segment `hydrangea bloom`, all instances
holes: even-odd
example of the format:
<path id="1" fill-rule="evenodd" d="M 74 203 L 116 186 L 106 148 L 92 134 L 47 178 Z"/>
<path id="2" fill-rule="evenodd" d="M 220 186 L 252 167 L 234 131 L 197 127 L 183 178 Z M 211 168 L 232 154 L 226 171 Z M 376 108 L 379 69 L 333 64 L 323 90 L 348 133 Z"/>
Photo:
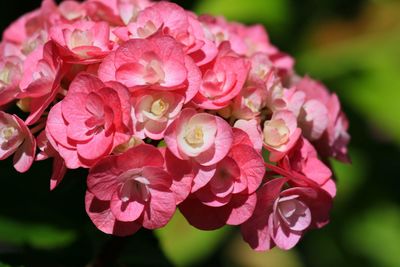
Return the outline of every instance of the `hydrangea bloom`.
<path id="1" fill-rule="evenodd" d="M 0 45 L 0 161 L 14 155 L 14 168 L 21 173 L 27 171 L 34 161 L 53 159 L 53 169 L 49 184 L 51 190 L 58 186 L 69 169 L 87 168 L 86 211 L 94 225 L 103 232 L 120 236 L 131 235 L 141 228 L 154 229 L 165 226 L 178 208 L 190 224 L 201 229 L 211 230 L 227 225 L 240 226 L 244 240 L 255 250 L 268 250 L 275 246 L 285 249 L 291 249 L 309 229 L 323 227 L 329 220 L 329 212 L 336 193 L 336 185 L 326 161 L 331 157 L 344 162 L 350 162 L 347 148 L 350 138 L 348 131 L 349 123 L 340 105 L 338 97 L 319 82 L 309 77 L 299 77 L 294 69 L 294 59 L 271 44 L 267 33 L 261 25 L 248 26 L 209 15 L 196 15 L 170 2 L 143 0 L 88 0 L 81 2 L 66 0 L 57 5 L 51 0 L 44 0 L 40 8 L 22 16 L 5 30 Z"/>

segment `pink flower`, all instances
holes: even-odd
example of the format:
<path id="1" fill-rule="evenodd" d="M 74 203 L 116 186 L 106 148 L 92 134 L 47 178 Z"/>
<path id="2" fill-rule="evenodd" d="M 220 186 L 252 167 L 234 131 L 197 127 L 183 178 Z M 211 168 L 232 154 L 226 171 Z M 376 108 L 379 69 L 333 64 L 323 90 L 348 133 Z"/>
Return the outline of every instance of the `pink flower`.
<path id="1" fill-rule="evenodd" d="M 303 131 L 304 136 L 311 141 L 319 140 L 326 129 L 327 129 L 329 121 L 327 105 L 331 97 L 328 91 L 324 85 L 320 83 L 313 80 L 306 76 L 300 82 L 296 84 L 296 89 L 305 93 L 305 102 L 302 106 L 299 116 L 299 124 Z"/>
<path id="2" fill-rule="evenodd" d="M 251 142 L 254 149 L 260 153 L 262 149 L 263 145 L 263 134 L 260 126 L 260 122 L 256 119 L 251 119 L 253 120 L 237 120 L 234 125 L 234 128 L 236 128 L 240 129 L 245 132 Z"/>
<path id="3" fill-rule="evenodd" d="M 86 73 L 80 73 L 71 84 L 67 95 L 63 100 L 52 107 L 48 116 L 46 131 L 48 139 L 52 142 L 53 147 L 58 151 L 65 161 L 68 168 L 72 169 L 80 167 L 90 167 L 97 161 L 103 157 L 109 155 L 113 149 L 119 145 L 128 141 L 131 135 L 132 128 L 130 115 L 131 107 L 129 101 L 129 97 L 128 90 L 119 83 L 111 82 L 105 84 L 94 76 Z"/>
<path id="4" fill-rule="evenodd" d="M 36 143 L 33 136 L 28 128 L 20 118 L 15 115 L 11 115 L 4 112 L 0 110 L 0 160 L 4 160 L 14 153 L 13 161 L 14 167 L 17 171 L 22 173 L 28 171 L 32 164 L 34 160 L 36 147 Z"/>
<path id="5" fill-rule="evenodd" d="M 61 59 L 57 56 L 56 48 L 52 42 L 48 42 L 45 46 L 40 46 L 28 56 L 24 63 L 24 70 L 22 78 L 19 84 L 21 91 L 18 95 L 18 98 L 24 99 L 25 98 L 29 99 L 28 106 L 25 108 L 30 111 L 30 115 L 25 121 L 28 126 L 36 122 L 55 98 L 60 89 L 60 84 L 63 73 Z"/>
<path id="6" fill-rule="evenodd" d="M 40 9 L 38 9 L 25 14 L 12 23 L 3 33 L 3 40 L 7 41 L 12 42 L 18 45 L 22 45 L 29 39 L 36 34 L 44 29 L 45 23 L 45 18 L 42 13 Z"/>
<path id="7" fill-rule="evenodd" d="M 220 51 L 216 59 L 206 67 L 204 67 L 203 74 L 203 80 L 199 92 L 194 99 L 194 103 L 200 107 L 206 109 L 210 109 L 214 110 L 223 108 L 229 105 L 231 100 L 237 96 L 242 89 L 247 78 L 250 66 L 247 60 L 240 57 L 232 51 L 228 42 L 223 42 L 220 47 Z"/>
<path id="8" fill-rule="evenodd" d="M 50 29 L 50 37 L 58 46 L 60 55 L 66 62 L 84 64 L 90 64 L 100 62 L 110 51 L 110 32 L 109 25 L 105 22 L 82 21 L 78 21 L 72 24 L 62 24 L 54 26 Z"/>
<path id="9" fill-rule="evenodd" d="M 207 230 L 219 228 L 226 224 L 233 225 L 238 225 L 244 222 L 252 215 L 256 202 L 254 193 L 261 183 L 265 173 L 265 168 L 263 159 L 260 153 L 255 150 L 249 138 L 246 133 L 238 129 L 234 129 L 234 142 L 228 155 L 217 164 L 215 173 L 211 180 L 180 205 L 180 209 L 188 221 L 197 228 Z"/>
<path id="10" fill-rule="evenodd" d="M 326 129 L 328 125 L 328 111 L 325 105 L 324 105 L 316 99 L 312 99 L 305 102 L 300 112 L 299 117 L 299 126 L 302 130 L 304 136 L 312 141 L 320 139 L 320 138 Z"/>
<path id="11" fill-rule="evenodd" d="M 250 59 L 251 63 L 251 66 L 248 79 L 251 84 L 262 86 L 264 84 L 270 79 L 271 73 L 273 70 L 274 72 L 273 64 L 270 59 L 268 55 L 264 53 L 259 52 L 254 54 L 253 54 Z"/>
<path id="12" fill-rule="evenodd" d="M 233 139 L 232 129 L 229 124 L 219 117 L 205 113 L 198 113 L 193 109 L 183 109 L 179 117 L 167 128 L 165 135 L 165 141 L 169 150 L 178 158 L 187 160 L 192 159 L 199 164 L 205 166 L 210 166 L 215 164 L 222 160 L 229 152 Z"/>
<path id="13" fill-rule="evenodd" d="M 303 105 L 305 101 L 305 96 L 304 92 L 300 91 L 295 87 L 287 88 L 283 87 L 282 83 L 275 73 L 273 73 L 268 81 L 267 88 L 267 106 L 270 110 L 274 112 L 278 111 L 287 110 L 291 111 L 297 118 Z"/>
<path id="14" fill-rule="evenodd" d="M 43 16 L 46 16 L 46 20 L 49 25 L 57 25 L 65 23 L 72 23 L 72 22 L 85 19 L 87 15 L 86 2 L 83 3 L 72 0 L 65 0 L 57 6 L 54 0 L 43 0 L 41 10 Z"/>
<path id="15" fill-rule="evenodd" d="M 172 181 L 171 177 L 164 169 L 164 159 L 161 153 L 155 147 L 148 145 L 139 145 L 120 155 L 107 157 L 98 162 L 90 171 L 87 179 L 88 189 L 86 201 L 86 207 L 88 214 L 97 227 L 104 232 L 119 235 L 133 234 L 141 226 L 150 229 L 155 229 L 166 225 L 174 213 L 176 208 L 174 195 L 170 189 Z M 127 225 L 128 229 L 116 229 L 115 226 L 120 222 Z"/>
<path id="16" fill-rule="evenodd" d="M 177 205 L 184 201 L 188 196 L 192 189 L 192 185 L 196 182 L 194 181 L 196 174 L 191 162 L 187 160 L 183 160 L 176 157 L 165 147 L 160 149 L 160 150 L 164 157 L 165 161 L 165 168 L 172 178 L 172 182 L 171 189 L 175 196 L 176 204 Z"/>
<path id="17" fill-rule="evenodd" d="M 197 92 L 201 81 L 200 72 L 198 68 L 190 57 L 184 54 L 180 44 L 170 37 L 165 36 L 161 38 L 157 36 L 149 39 L 134 39 L 126 42 L 104 59 L 99 68 L 99 77 L 104 81 L 116 81 L 120 82 L 128 87 L 132 90 L 136 90 L 149 87 L 153 89 L 172 91 L 181 91 L 185 96 L 185 103 L 189 102 Z"/>
<path id="18" fill-rule="evenodd" d="M 37 145 L 40 151 L 36 156 L 35 160 L 39 161 L 48 159 L 49 158 L 53 158 L 53 166 L 52 175 L 50 179 L 50 190 L 52 190 L 61 182 L 65 175 L 67 170 L 65 163 L 63 159 L 57 151 L 52 147 L 51 143 L 47 139 L 45 131 L 42 131 L 38 136 L 36 140 L 37 141 Z"/>
<path id="19" fill-rule="evenodd" d="M 243 38 L 240 37 L 233 29 L 233 25 L 229 23 L 222 17 L 216 17 L 209 15 L 203 15 L 199 17 L 199 21 L 202 23 L 204 28 L 207 33 L 207 37 L 211 40 L 218 46 L 224 42 L 228 40 L 232 48 L 235 52 L 241 55 L 245 55 L 248 48 Z"/>
<path id="20" fill-rule="evenodd" d="M 312 228 L 320 228 L 327 224 L 329 220 L 329 212 L 332 202 L 332 198 L 324 191 L 316 187 L 294 187 L 281 191 L 284 185 L 288 180 L 284 178 L 279 178 L 267 182 L 257 193 L 257 203 L 253 216 L 241 226 L 241 230 L 244 240 L 249 243 L 252 248 L 258 251 L 264 251 L 273 248 L 275 245 L 282 249 L 288 250 L 295 246 L 305 232 Z"/>
<path id="21" fill-rule="evenodd" d="M 350 141 L 350 136 L 348 132 L 349 124 L 348 120 L 345 114 L 341 109 L 339 100 L 336 94 L 333 94 L 328 104 L 329 123 L 327 128 L 321 139 L 316 142 L 316 146 L 321 154 L 324 156 L 331 156 L 343 162 L 347 163 L 352 162 L 348 154 L 348 145 Z"/>
<path id="22" fill-rule="evenodd" d="M 247 120 L 253 119 L 259 116 L 261 111 L 266 105 L 267 96 L 265 88 L 254 86 L 245 86 L 241 91 L 239 95 L 233 100 L 232 109 L 231 115 L 235 117 L 235 118 Z"/>
<path id="23" fill-rule="evenodd" d="M 89 15 L 93 20 L 97 21 L 101 20 L 109 22 L 112 25 L 126 25 L 132 22 L 136 21 L 138 15 L 140 11 L 153 4 L 147 0 L 90 0 L 85 2 Z"/>
<path id="24" fill-rule="evenodd" d="M 341 110 L 340 103 L 336 94 L 330 94 L 327 88 L 322 84 L 306 76 L 296 84 L 295 83 L 297 89 L 303 91 L 306 95 L 307 102 L 303 108 L 305 118 L 300 122 L 302 127 L 306 130 L 306 135 L 311 141 L 315 141 L 318 151 L 324 156 L 332 156 L 343 162 L 349 162 L 350 160 L 348 155 L 347 146 L 350 140 L 350 137 L 347 131 L 348 129 L 348 121 L 345 115 Z"/>
<path id="25" fill-rule="evenodd" d="M 148 7 L 152 5 L 149 0 L 117 0 L 117 6 L 119 13 L 120 16 L 125 25 L 129 24 L 131 22 L 136 21 L 137 17 L 141 11 Z"/>
<path id="26" fill-rule="evenodd" d="M 264 147 L 270 151 L 270 161 L 276 162 L 283 158 L 294 146 L 299 138 L 301 134 L 301 130 L 297 127 L 297 123 L 296 118 L 292 112 L 288 111 L 279 111 L 275 112 L 270 120 L 265 121 L 263 130 L 264 142 Z"/>
<path id="27" fill-rule="evenodd" d="M 332 173 L 330 169 L 320 160 L 319 161 L 318 155 L 315 149 L 308 140 L 302 137 L 296 145 L 291 151 L 278 165 L 290 172 L 296 172 L 304 175 L 306 180 L 310 179 L 317 184 L 326 191 L 333 197 L 336 195 L 336 187 L 335 182 L 331 179 Z"/>
<path id="28" fill-rule="evenodd" d="M 135 94 L 133 106 L 134 106 L 134 113 L 135 135 L 143 139 L 148 137 L 154 140 L 160 140 L 164 138 L 164 133 L 166 129 L 179 114 L 182 108 L 185 99 L 183 95 L 174 92 L 142 90 Z"/>
<path id="29" fill-rule="evenodd" d="M 189 55 L 195 60 L 196 64 L 200 66 L 210 62 L 217 55 L 217 47 L 213 42 L 206 38 L 204 30 L 194 14 L 190 13 L 179 6 L 175 4 L 163 1 L 153 4 L 142 11 L 138 13 L 137 20 L 129 23 L 125 29 L 117 29 L 115 33 L 123 40 L 135 38 L 141 38 L 143 39 L 158 34 L 167 35 L 172 37 L 183 46 L 185 53 Z"/>

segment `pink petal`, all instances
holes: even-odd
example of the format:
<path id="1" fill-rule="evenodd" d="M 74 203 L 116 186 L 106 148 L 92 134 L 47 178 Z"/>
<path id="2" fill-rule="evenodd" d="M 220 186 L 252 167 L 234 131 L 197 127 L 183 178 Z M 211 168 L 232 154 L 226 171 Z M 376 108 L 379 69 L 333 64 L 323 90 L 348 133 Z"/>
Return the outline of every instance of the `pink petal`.
<path id="1" fill-rule="evenodd" d="M 203 187 L 196 191 L 195 195 L 202 204 L 212 207 L 220 207 L 228 204 L 232 198 L 232 194 L 229 193 L 224 196 L 218 197 L 220 196 L 216 196 L 210 189 L 210 186 L 208 185 L 204 187 Z"/>
<path id="2" fill-rule="evenodd" d="M 226 217 L 226 224 L 231 225 L 240 225 L 246 221 L 252 216 L 256 206 L 257 200 L 256 194 L 246 195 L 247 194 L 240 195 L 242 194 L 236 194 L 232 199 L 230 203 L 222 208 L 224 210 L 219 213 L 220 215 Z"/>
<path id="3" fill-rule="evenodd" d="M 193 163 L 192 167 L 193 167 L 194 176 L 193 180 L 193 184 L 191 192 L 195 192 L 199 189 L 206 185 L 211 179 L 214 175 L 216 171 L 216 165 L 206 166 L 202 166 L 196 163 Z"/>
<path id="4" fill-rule="evenodd" d="M 257 203 L 254 212 L 250 219 L 243 223 L 241 227 L 241 231 L 243 238 L 251 247 L 257 251 L 265 251 L 270 249 L 275 246 L 275 245 L 270 235 L 270 233 L 272 225 L 269 224 L 268 219 L 269 214 L 272 214 L 273 208 L 274 203 L 278 197 L 284 183 L 288 180 L 283 178 L 279 178 L 270 181 L 266 183 L 263 187 L 261 187 L 257 193 Z"/>
<path id="5" fill-rule="evenodd" d="M 62 102 L 58 103 L 52 107 L 49 113 L 46 126 L 46 136 L 47 134 L 49 140 L 53 139 L 58 143 L 62 144 L 65 147 L 69 148 L 73 148 L 73 146 L 69 143 L 67 135 L 67 122 L 63 119 L 62 112 Z"/>
<path id="6" fill-rule="evenodd" d="M 105 131 L 101 131 L 101 132 L 93 136 L 93 137 L 89 142 L 81 144 L 79 143 L 76 145 L 79 156 L 89 161 L 97 160 L 106 155 L 109 154 L 112 148 L 113 142 L 113 137 L 112 135 L 106 136 Z"/>
<path id="7" fill-rule="evenodd" d="M 220 219 L 218 215 L 219 208 L 216 208 L 207 206 L 201 203 L 198 199 L 194 198 L 189 198 L 180 204 L 179 208 L 182 213 L 191 225 L 201 230 L 214 230 L 222 227 L 225 225 L 225 221 Z"/>
<path id="8" fill-rule="evenodd" d="M 225 157 L 228 153 L 231 147 L 233 140 L 233 134 L 231 126 L 225 121 L 219 117 L 215 117 L 217 125 L 217 133 L 215 139 L 215 143 L 213 147 L 199 155 L 195 159 L 198 163 L 205 166 L 209 166 L 217 163 Z"/>
<path id="9" fill-rule="evenodd" d="M 260 185 L 264 177 L 266 167 L 265 169 L 264 161 L 261 155 L 253 148 L 249 146 L 245 145 L 237 145 L 232 148 L 230 155 L 236 162 L 239 167 L 240 165 L 241 174 L 247 182 L 248 193 L 250 194 L 256 191 Z"/>
<path id="10" fill-rule="evenodd" d="M 120 199 L 118 190 L 114 191 L 114 192 L 110 201 L 110 208 L 112 213 L 115 217 L 118 220 L 124 222 L 129 222 L 137 220 L 140 217 L 143 212 L 145 205 L 144 201 L 139 199 L 131 199 L 126 202 L 124 202 Z"/>
<path id="11" fill-rule="evenodd" d="M 302 232 L 290 231 L 292 230 L 283 228 L 282 223 L 280 227 L 279 225 L 276 229 L 271 229 L 271 235 L 277 247 L 278 247 L 284 250 L 288 250 L 294 247 L 299 241 L 302 236 Z M 273 215 L 271 215 L 269 219 L 269 225 L 273 225 Z"/>
<path id="12" fill-rule="evenodd" d="M 177 158 L 167 149 L 163 149 L 162 151 L 164 154 L 166 167 L 167 171 L 171 174 L 173 180 L 172 181 L 171 191 L 175 194 L 176 203 L 177 205 L 187 198 L 191 190 L 194 177 L 190 161 L 181 160 Z"/>
<path id="13" fill-rule="evenodd" d="M 111 52 L 107 57 L 105 57 L 99 67 L 98 71 L 98 75 L 99 77 L 103 82 L 114 81 L 116 80 L 116 67 L 114 63 L 115 59 L 115 52 Z"/>
<path id="14" fill-rule="evenodd" d="M 111 212 L 110 207 L 110 201 L 102 201 L 96 198 L 90 191 L 86 191 L 85 201 L 86 211 L 90 218 L 97 228 L 105 233 L 120 236 L 127 236 L 132 234 L 138 231 L 141 227 L 140 223 L 134 222 L 121 222 L 117 220 Z"/>
<path id="15" fill-rule="evenodd" d="M 170 220 L 175 212 L 176 208 L 176 203 L 174 194 L 170 191 L 161 191 L 150 189 L 151 195 L 150 201 L 147 205 L 144 210 L 143 223 L 143 227 L 150 229 L 155 229 L 160 228 L 166 225 Z"/>
<path id="16" fill-rule="evenodd" d="M 18 149 L 14 155 L 13 160 L 14 167 L 17 171 L 22 173 L 28 171 L 32 164 L 35 158 L 36 146 L 36 141 L 30 131 L 21 119 L 20 119 L 16 116 L 14 116 L 20 127 L 21 131 L 25 138 L 23 143 L 22 144 Z"/>
<path id="17" fill-rule="evenodd" d="M 187 78 L 188 86 L 186 90 L 185 91 L 185 103 L 187 103 L 194 98 L 194 96 L 198 93 L 201 83 L 202 79 L 200 70 L 199 69 L 193 61 L 193 60 L 188 57 L 185 57 L 185 65 L 187 69 Z"/>
<path id="18" fill-rule="evenodd" d="M 53 168 L 52 175 L 50 181 L 50 190 L 51 190 L 55 189 L 62 180 L 67 170 L 64 160 L 58 155 L 56 155 L 53 160 Z"/>

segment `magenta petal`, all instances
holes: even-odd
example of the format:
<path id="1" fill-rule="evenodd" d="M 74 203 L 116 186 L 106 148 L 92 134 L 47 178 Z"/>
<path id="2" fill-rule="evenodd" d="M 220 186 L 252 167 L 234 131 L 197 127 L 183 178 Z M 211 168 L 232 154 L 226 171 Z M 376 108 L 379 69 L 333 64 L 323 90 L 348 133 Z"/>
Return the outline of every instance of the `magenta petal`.
<path id="1" fill-rule="evenodd" d="M 62 180 L 67 170 L 64 160 L 58 155 L 56 155 L 53 160 L 53 170 L 52 175 L 50 179 L 50 190 L 53 190 Z"/>
<path id="2" fill-rule="evenodd" d="M 32 164 L 35 158 L 36 146 L 36 141 L 30 131 L 27 127 L 22 120 L 15 116 L 14 116 L 19 125 L 23 135 L 25 136 L 25 138 L 21 146 L 19 147 L 14 155 L 13 160 L 14 167 L 17 171 L 22 173 L 28 171 Z"/>
<path id="3" fill-rule="evenodd" d="M 211 179 L 214 175 L 216 171 L 216 165 L 208 166 L 202 166 L 196 163 L 193 163 L 193 168 L 194 176 L 193 180 L 192 193 L 197 191 L 199 189 L 207 184 Z"/>
<path id="4" fill-rule="evenodd" d="M 150 188 L 164 190 L 169 188 L 172 184 L 172 178 L 169 173 L 168 173 L 163 169 L 164 168 L 147 166 L 143 168 L 142 175 L 148 180 Z"/>
<path id="5" fill-rule="evenodd" d="M 49 140 L 55 139 L 54 140 L 58 143 L 59 143 L 65 147 L 69 148 L 73 148 L 72 147 L 68 140 L 67 133 L 67 127 L 62 115 L 62 102 L 58 103 L 52 107 L 49 113 L 46 126 L 46 135 L 47 135 Z"/>
<path id="6" fill-rule="evenodd" d="M 257 200 L 256 194 L 246 195 L 242 195 L 238 194 L 233 196 L 230 203 L 226 206 L 222 207 L 223 211 L 221 211 L 220 216 L 225 213 L 226 219 L 226 224 L 231 225 L 239 225 L 243 223 L 249 219 L 252 215 L 255 209 L 256 204 Z"/>
<path id="7" fill-rule="evenodd" d="M 140 217 L 144 209 L 144 204 L 142 200 L 136 199 L 131 199 L 126 202 L 124 202 L 120 199 L 118 191 L 115 191 L 110 202 L 110 207 L 113 214 L 117 220 L 125 222 L 135 221 L 136 220 Z"/>
<path id="8" fill-rule="evenodd" d="M 196 191 L 195 195 L 199 200 L 201 202 L 205 205 L 212 207 L 220 207 L 228 204 L 232 198 L 232 194 L 228 194 L 222 197 L 215 196 L 215 195 L 210 189 L 210 185 L 204 186 L 206 187 L 201 188 L 197 191 Z"/>
<path id="9" fill-rule="evenodd" d="M 190 161 L 181 160 L 177 158 L 167 149 L 163 149 L 165 160 L 166 167 L 167 171 L 171 174 L 173 180 L 171 188 L 172 192 L 175 194 L 176 204 L 181 203 L 189 194 L 191 190 L 194 177 Z"/>
<path id="10" fill-rule="evenodd" d="M 110 201 L 102 201 L 96 198 L 90 191 L 86 191 L 85 201 L 86 211 L 88 215 L 97 228 L 105 233 L 120 236 L 127 236 L 133 234 L 138 231 L 141 227 L 140 223 L 134 222 L 121 222 L 117 220 L 111 212 L 110 207 Z"/>
<path id="11" fill-rule="evenodd" d="M 116 68 L 114 63 L 115 59 L 115 52 L 111 52 L 107 57 L 105 57 L 101 64 L 100 64 L 98 72 L 99 78 L 104 82 L 112 81 L 116 80 L 115 74 L 116 72 Z"/>
<path id="12" fill-rule="evenodd" d="M 188 85 L 187 89 L 185 91 L 185 103 L 187 103 L 194 98 L 194 96 L 198 93 L 202 79 L 201 78 L 201 73 L 199 69 L 193 61 L 193 60 L 186 56 L 185 61 L 185 65 L 188 71 L 187 75 Z"/>
<path id="13" fill-rule="evenodd" d="M 95 92 L 99 90 L 100 88 L 104 87 L 104 83 L 96 76 L 88 73 L 83 72 L 79 74 L 75 77 L 75 78 L 71 83 L 69 89 L 69 94 L 74 95 L 78 93 L 81 93 L 85 95 L 89 94 L 91 92 Z"/>
<path id="14" fill-rule="evenodd" d="M 245 145 L 238 145 L 233 147 L 229 155 L 235 160 L 241 171 L 240 173 L 247 181 L 248 194 L 255 192 L 260 185 L 264 176 L 266 167 L 265 169 L 264 161 L 261 155 L 252 147 Z"/>
<path id="15" fill-rule="evenodd" d="M 138 63 L 127 63 L 118 68 L 116 74 L 116 79 L 128 87 L 132 87 L 137 86 L 146 85 L 146 80 L 145 82 L 144 77 L 145 71 L 144 66 Z"/>
<path id="16" fill-rule="evenodd" d="M 116 167 L 122 171 L 139 168 L 141 169 L 144 166 L 162 167 L 164 164 L 164 157 L 158 149 L 151 145 L 145 144 L 141 144 L 127 151 L 118 157 L 117 160 Z"/>
<path id="17" fill-rule="evenodd" d="M 217 133 L 215 139 L 215 143 L 213 147 L 212 147 L 195 158 L 198 163 L 204 166 L 210 166 L 217 163 L 225 157 L 228 153 L 230 149 L 233 142 L 233 134 L 231 126 L 225 121 L 219 117 L 215 117 L 217 126 Z"/>
<path id="18" fill-rule="evenodd" d="M 302 236 L 302 232 L 291 231 L 290 229 L 286 228 L 281 224 L 274 229 L 270 229 L 271 233 L 271 235 L 277 247 L 278 247 L 284 250 L 289 250 L 295 246 L 299 241 Z M 269 225 L 273 225 L 273 215 L 271 215 L 269 219 Z"/>
<path id="19" fill-rule="evenodd" d="M 207 206 L 201 203 L 198 199 L 194 198 L 189 198 L 180 204 L 179 209 L 190 224 L 195 227 L 202 230 L 214 230 L 222 227 L 225 225 L 225 221 L 220 219 L 218 215 L 219 208 L 216 208 Z"/>
<path id="20" fill-rule="evenodd" d="M 251 218 L 242 224 L 241 228 L 241 232 L 244 240 L 254 249 L 258 251 L 265 251 L 273 248 L 275 244 L 270 235 L 271 228 L 270 230 L 271 225 L 269 225 L 268 218 L 269 214 L 272 214 L 273 210 L 273 206 L 275 201 L 279 196 L 282 187 L 287 180 L 283 178 L 278 178 L 268 182 L 257 191 L 257 203 L 255 209 Z"/>
<path id="21" fill-rule="evenodd" d="M 80 167 L 88 167 L 80 161 L 77 151 L 72 149 L 66 148 L 64 146 L 60 145 L 59 144 L 58 149 L 57 149 L 60 155 L 64 160 L 67 168 L 70 169 L 76 169 Z"/>
<path id="22" fill-rule="evenodd" d="M 176 203 L 174 194 L 170 191 L 161 191 L 150 189 L 151 195 L 150 201 L 146 206 L 144 210 L 143 219 L 143 227 L 150 229 L 155 229 L 160 228 L 166 225 L 170 220 L 175 212 L 176 208 Z"/>
<path id="23" fill-rule="evenodd" d="M 113 135 L 109 135 L 107 136 L 104 131 L 103 131 L 99 133 L 93 136 L 93 137 L 89 142 L 82 144 L 77 143 L 77 149 L 79 156 L 87 160 L 95 160 L 109 153 L 112 148 L 113 142 Z"/>

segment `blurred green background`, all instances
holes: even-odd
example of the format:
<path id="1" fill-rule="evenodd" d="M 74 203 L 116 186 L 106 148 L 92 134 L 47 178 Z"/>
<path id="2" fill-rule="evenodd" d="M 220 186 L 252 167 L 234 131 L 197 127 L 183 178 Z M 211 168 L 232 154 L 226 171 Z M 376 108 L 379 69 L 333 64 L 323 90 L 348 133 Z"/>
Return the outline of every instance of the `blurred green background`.
<path id="1" fill-rule="evenodd" d="M 29 173 L 20 175 L 13 171 L 9 159 L 0 163 L 0 262 L 0 266 L 149 266 L 306 267 L 334 267 L 338 266 L 367 267 L 400 267 L 400 261 L 400 83 L 400 1 L 380 0 L 302 0 L 212 0 L 184 1 L 173 1 L 198 13 L 211 13 L 249 24 L 262 22 L 267 28 L 272 42 L 296 58 L 296 68 L 300 74 L 307 74 L 322 81 L 332 90 L 339 94 L 344 109 L 349 117 L 352 140 L 350 149 L 353 165 L 345 165 L 332 161 L 338 180 L 338 192 L 330 224 L 322 230 L 309 232 L 295 249 L 287 252 L 276 249 L 265 253 L 254 253 L 242 240 L 236 228 L 224 228 L 218 231 L 208 232 L 197 231 L 189 226 L 178 213 L 167 227 L 154 233 L 143 230 L 131 237 L 124 239 L 112 238 L 101 233 L 91 223 L 84 211 L 85 171 L 72 171 L 54 192 L 48 192 L 50 167 L 48 163 L 37 163 Z M 1 30 L 20 15 L 40 5 L 40 1 L 1 1 Z"/>

